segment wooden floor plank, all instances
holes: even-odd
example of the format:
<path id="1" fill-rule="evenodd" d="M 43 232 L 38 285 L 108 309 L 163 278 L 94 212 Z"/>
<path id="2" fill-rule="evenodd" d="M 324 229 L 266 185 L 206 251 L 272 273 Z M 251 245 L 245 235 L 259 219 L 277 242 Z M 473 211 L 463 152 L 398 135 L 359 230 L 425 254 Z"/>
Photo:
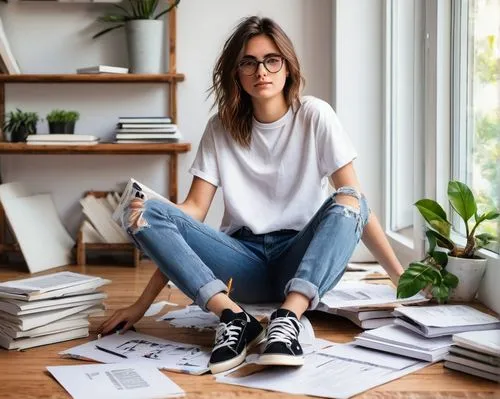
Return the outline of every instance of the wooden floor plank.
<path id="1" fill-rule="evenodd" d="M 22 351 L 7 351 L 0 348 L 0 397 L 16 399 L 31 398 L 65 398 L 70 397 L 65 391 L 46 371 L 46 366 L 86 364 L 82 361 L 60 358 L 57 353 L 95 338 L 95 329 L 105 318 L 101 317 L 91 319 L 91 337 Z M 500 398 L 500 385 L 492 382 L 443 368 L 442 362 L 356 396 L 357 399 L 387 398 L 392 399 L 406 398 L 417 399 L 472 398 L 481 399 Z M 105 301 L 108 315 L 112 314 L 114 310 L 132 304 L 142 291 L 155 269 L 154 265 L 148 262 L 144 262 L 137 268 L 126 266 L 92 266 L 80 267 L 76 266 L 54 269 L 43 274 L 66 270 L 98 276 L 112 280 L 112 284 L 103 288 L 110 297 Z M 185 390 L 189 398 L 285 398 L 289 395 L 216 383 L 211 375 L 193 376 L 170 372 L 164 372 Z M 213 332 L 200 332 L 189 329 L 172 327 L 166 323 L 157 323 L 153 317 L 141 320 L 136 326 L 139 331 L 160 337 L 185 342 L 211 346 L 213 341 Z M 348 342 L 361 330 L 346 320 L 327 314 L 316 312 L 307 314 L 315 329 L 316 336 L 336 342 Z M 23 266 L 0 265 L 0 281 L 30 277 Z M 177 290 L 172 290 L 165 288 L 157 299 L 168 300 L 185 306 L 190 300 Z M 162 312 L 176 308 L 168 306 Z"/>

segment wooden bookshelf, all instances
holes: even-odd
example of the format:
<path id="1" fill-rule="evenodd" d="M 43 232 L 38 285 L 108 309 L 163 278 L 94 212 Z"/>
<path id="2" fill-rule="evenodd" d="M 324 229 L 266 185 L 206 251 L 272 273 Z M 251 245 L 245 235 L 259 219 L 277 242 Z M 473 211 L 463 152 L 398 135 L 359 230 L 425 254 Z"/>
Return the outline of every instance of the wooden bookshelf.
<path id="1" fill-rule="evenodd" d="M 40 84 L 47 83 L 170 83 L 183 81 L 185 77 L 184 74 L 176 73 L 166 73 L 164 74 L 26 74 L 12 75 L 0 74 L 0 83 L 36 83 Z"/>

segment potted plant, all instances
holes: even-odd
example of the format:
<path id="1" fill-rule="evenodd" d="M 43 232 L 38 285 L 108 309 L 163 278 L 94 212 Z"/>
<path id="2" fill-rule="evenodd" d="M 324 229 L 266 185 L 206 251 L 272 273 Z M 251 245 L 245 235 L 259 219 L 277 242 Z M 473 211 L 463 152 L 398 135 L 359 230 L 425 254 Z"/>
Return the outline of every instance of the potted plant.
<path id="1" fill-rule="evenodd" d="M 98 18 L 98 21 L 115 24 L 114 26 L 104 29 L 93 36 L 93 39 L 119 28 L 125 27 L 126 32 L 129 61 L 129 66 L 132 73 L 161 73 L 162 62 L 162 58 L 163 21 L 158 19 L 170 11 L 179 4 L 180 0 L 175 0 L 164 10 L 157 12 L 159 0 L 127 0 L 126 5 L 112 4 L 118 11 L 115 13 L 107 14 Z"/>
<path id="2" fill-rule="evenodd" d="M 19 109 L 15 109 L 17 110 L 7 113 L 5 123 L 3 127 L 4 131 L 10 133 L 12 142 L 20 142 L 25 141 L 29 134 L 36 134 L 37 128 L 37 124 L 39 120 L 39 115 L 35 112 L 24 112 Z"/>
<path id="3" fill-rule="evenodd" d="M 406 271 L 401 275 L 397 289 L 397 294 L 399 298 L 411 297 L 426 287 L 430 287 L 432 294 L 440 303 L 449 299 L 464 301 L 470 301 L 474 299 L 486 267 L 486 260 L 476 255 L 476 251 L 498 238 L 488 233 L 476 234 L 477 228 L 483 221 L 497 219 L 500 215 L 496 209 L 479 214 L 473 193 L 467 185 L 458 181 L 449 181 L 447 193 L 449 202 L 452 208 L 461 218 L 465 224 L 466 243 L 464 247 L 457 245 L 450 236 L 451 225 L 444 210 L 436 201 L 429 199 L 418 200 L 415 205 L 425 220 L 429 228 L 426 233 L 429 243 L 429 249 L 427 255 L 422 261 L 411 263 Z M 448 252 L 436 250 L 438 246 L 448 250 Z"/>
<path id="4" fill-rule="evenodd" d="M 58 109 L 54 109 L 46 116 L 49 126 L 49 133 L 53 134 L 57 133 L 62 134 L 73 134 L 75 126 L 76 121 L 78 121 L 80 116 L 79 112 L 75 111 L 67 111 Z"/>

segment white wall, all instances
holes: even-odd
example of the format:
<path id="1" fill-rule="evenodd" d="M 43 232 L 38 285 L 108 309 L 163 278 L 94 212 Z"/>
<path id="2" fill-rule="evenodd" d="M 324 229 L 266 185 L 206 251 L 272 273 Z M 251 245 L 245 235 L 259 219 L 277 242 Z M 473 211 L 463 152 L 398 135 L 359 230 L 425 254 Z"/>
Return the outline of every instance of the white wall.
<path id="1" fill-rule="evenodd" d="M 186 80 L 178 86 L 178 123 L 187 141 L 193 143 L 193 152 L 180 156 L 179 175 L 179 200 L 184 199 L 192 178 L 187 172 L 195 153 L 210 111 L 211 102 L 206 100 L 206 91 L 210 85 L 211 71 L 224 41 L 237 22 L 243 17 L 255 14 L 276 19 L 293 40 L 307 80 L 304 92 L 331 101 L 332 67 L 332 47 L 331 26 L 332 4 L 331 0 L 258 0 L 248 1 L 222 0 L 182 0 L 178 9 L 177 30 L 177 70 L 186 75 Z M 94 23 L 95 18 L 107 8 L 103 5 L 13 3 L 0 6 L 0 14 L 13 51 L 24 73 L 73 73 L 77 67 L 99 64 L 126 65 L 125 39 L 123 31 L 116 31 L 95 41 L 90 38 L 99 29 Z M 108 190 L 117 188 L 117 183 L 133 176 L 160 192 L 165 192 L 166 174 L 165 168 L 166 160 L 160 156 L 112 156 L 66 155 L 62 156 L 13 155 L 1 157 L 1 170 L 3 182 L 21 180 L 30 184 L 35 192 L 51 192 L 63 222 L 72 234 L 76 232 L 81 216 L 78 200 L 85 190 Z M 75 133 L 93 134 L 105 139 L 111 137 L 116 118 L 121 115 L 160 115 L 166 111 L 166 90 L 155 84 L 129 85 L 123 84 L 103 85 L 48 84 L 44 85 L 7 85 L 7 111 L 19 107 L 25 110 L 38 111 L 43 117 L 53 108 L 77 109 L 82 114 Z M 218 227 L 222 213 L 222 200 L 219 192 L 206 222 Z M 41 123 L 38 132 L 47 132 L 47 127 Z"/>

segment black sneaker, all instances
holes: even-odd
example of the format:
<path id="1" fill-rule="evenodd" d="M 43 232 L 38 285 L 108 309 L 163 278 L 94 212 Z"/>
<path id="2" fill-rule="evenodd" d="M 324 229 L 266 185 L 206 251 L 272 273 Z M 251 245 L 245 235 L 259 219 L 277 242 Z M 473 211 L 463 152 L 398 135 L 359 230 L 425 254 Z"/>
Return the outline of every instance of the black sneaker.
<path id="1" fill-rule="evenodd" d="M 300 331 L 303 327 L 294 312 L 284 309 L 278 309 L 272 315 L 267 331 L 267 342 L 264 350 L 259 359 L 259 364 L 273 365 L 296 366 L 300 366 L 304 364 L 303 352 L 300 344 L 298 338 Z"/>
<path id="2" fill-rule="evenodd" d="M 216 330 L 215 342 L 208 366 L 213 374 L 219 373 L 235 367 L 241 364 L 246 359 L 247 350 L 257 344 L 265 338 L 265 331 L 258 321 L 252 316 L 244 312 L 235 313 L 229 309 L 225 309 L 221 315 L 220 322 Z"/>

